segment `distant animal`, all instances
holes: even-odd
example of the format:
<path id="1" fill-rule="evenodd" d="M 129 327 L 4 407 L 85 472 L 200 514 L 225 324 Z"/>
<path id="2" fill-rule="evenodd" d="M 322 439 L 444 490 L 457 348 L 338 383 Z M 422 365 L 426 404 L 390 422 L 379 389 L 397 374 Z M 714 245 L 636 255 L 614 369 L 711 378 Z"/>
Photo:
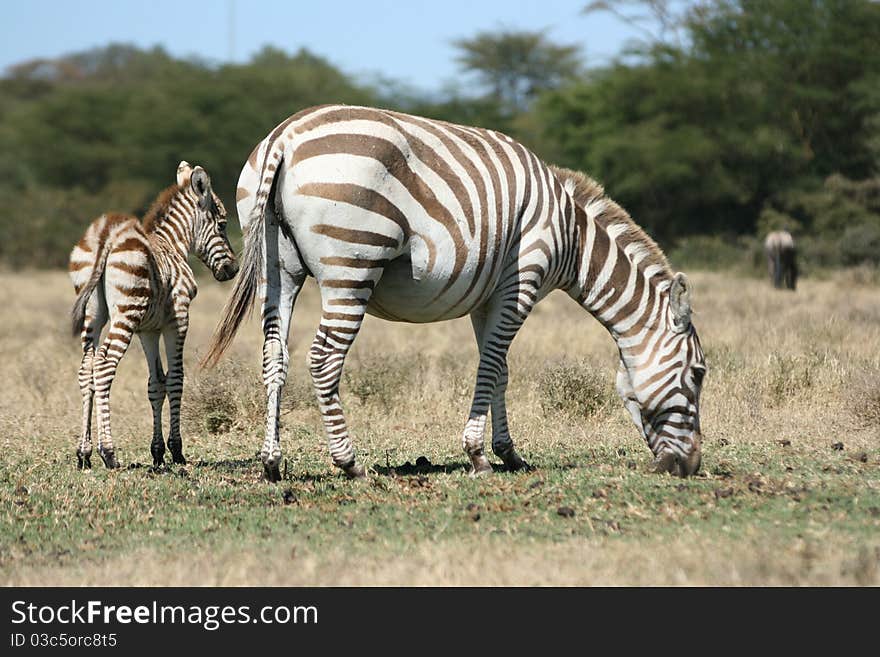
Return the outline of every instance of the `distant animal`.
<path id="1" fill-rule="evenodd" d="M 660 249 L 596 183 L 582 174 L 548 165 L 519 143 L 501 133 L 372 108 L 332 105 L 306 109 L 285 120 L 257 145 L 241 171 L 236 201 L 245 236 L 242 269 L 204 362 L 214 363 L 228 346 L 256 297 L 262 298 L 263 376 L 267 391 L 266 433 L 261 455 L 267 479 L 280 480 L 279 402 L 288 369 L 288 333 L 294 303 L 308 275 L 318 280 L 323 314 L 307 357 L 334 464 L 350 477 L 364 477 L 364 467 L 356 458 L 340 402 L 339 386 L 343 363 L 367 313 L 393 321 L 432 322 L 470 315 L 480 355 L 471 409 L 462 436 L 474 475 L 492 471 L 482 439 L 490 407 L 492 412 L 492 450 L 510 471 L 528 467 L 515 450 L 508 427 L 505 399 L 508 347 L 536 303 L 553 290 L 561 288 L 605 326 L 619 346 L 618 393 L 655 457 L 655 468 L 687 476 L 700 468 L 701 444 L 698 405 L 706 364 L 691 318 L 690 287 L 685 275 L 673 273 Z"/>
<path id="2" fill-rule="evenodd" d="M 768 234 L 765 240 L 764 247 L 768 263 L 769 274 L 773 285 L 777 288 L 785 287 L 790 290 L 796 290 L 798 271 L 795 244 L 791 234 L 786 231 L 775 231 Z"/>
<path id="3" fill-rule="evenodd" d="M 183 386 L 183 351 L 188 325 L 190 304 L 198 291 L 187 257 L 192 251 L 205 263 L 218 281 L 232 279 L 238 268 L 235 256 L 226 235 L 226 209 L 213 191 L 208 173 L 201 167 L 182 162 L 177 169 L 177 182 L 160 193 L 142 222 L 135 217 L 121 214 L 105 214 L 94 220 L 70 254 L 69 273 L 78 295 L 72 311 L 72 331 L 81 337 L 83 355 L 78 377 L 82 398 L 82 434 L 76 451 L 79 468 L 91 468 L 91 422 L 93 399 L 97 408 L 98 451 L 108 469 L 118 467 L 111 433 L 109 395 L 118 364 L 128 348 L 135 332 L 140 338 L 149 368 L 148 396 L 153 412 L 153 433 L 151 448 L 154 465 L 163 464 L 165 448 L 162 429 L 162 409 L 167 395 L 170 409 L 170 431 L 167 443 L 175 463 L 185 463 L 180 432 L 180 405 Z M 163 371 L 159 348 L 160 333 L 164 338 L 168 372 Z M 110 327 L 106 337 L 100 342 L 102 329 L 109 319 Z"/>

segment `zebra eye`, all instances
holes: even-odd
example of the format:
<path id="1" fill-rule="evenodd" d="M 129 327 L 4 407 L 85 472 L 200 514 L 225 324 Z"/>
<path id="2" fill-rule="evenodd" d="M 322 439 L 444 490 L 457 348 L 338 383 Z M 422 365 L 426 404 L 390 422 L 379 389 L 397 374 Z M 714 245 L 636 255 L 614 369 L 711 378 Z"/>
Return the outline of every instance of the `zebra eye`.
<path id="1" fill-rule="evenodd" d="M 703 366 L 694 366 L 692 370 L 692 375 L 696 385 L 701 386 L 707 369 Z"/>

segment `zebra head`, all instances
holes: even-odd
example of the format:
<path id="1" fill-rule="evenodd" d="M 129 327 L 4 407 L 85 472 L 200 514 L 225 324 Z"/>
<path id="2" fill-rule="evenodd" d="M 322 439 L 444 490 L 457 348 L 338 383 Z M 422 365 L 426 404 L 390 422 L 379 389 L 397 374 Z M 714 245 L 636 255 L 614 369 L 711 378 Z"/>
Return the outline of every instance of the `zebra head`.
<path id="1" fill-rule="evenodd" d="M 226 234 L 227 218 L 226 210 L 222 202 L 212 189 L 209 175 L 201 166 L 191 167 L 187 162 L 181 162 L 178 168 L 178 185 L 194 197 L 196 204 L 194 223 L 194 235 L 193 250 L 202 262 L 207 266 L 218 281 L 230 280 L 238 271 L 238 266 L 234 252 Z"/>
<path id="2" fill-rule="evenodd" d="M 621 361 L 617 377 L 617 388 L 626 408 L 654 455 L 654 469 L 685 477 L 696 473 L 701 464 L 701 437 L 699 413 L 699 402 L 706 366 L 699 339 L 691 320 L 690 292 L 685 274 L 679 273 L 674 276 L 665 299 L 662 295 L 658 306 L 659 316 L 654 329 L 646 331 L 645 338 L 636 349 L 621 349 Z"/>

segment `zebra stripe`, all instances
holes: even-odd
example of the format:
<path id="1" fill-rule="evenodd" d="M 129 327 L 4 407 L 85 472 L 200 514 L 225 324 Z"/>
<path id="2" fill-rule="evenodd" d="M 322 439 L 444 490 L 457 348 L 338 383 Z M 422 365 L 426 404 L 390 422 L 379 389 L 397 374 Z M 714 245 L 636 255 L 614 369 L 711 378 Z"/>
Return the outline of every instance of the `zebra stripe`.
<path id="1" fill-rule="evenodd" d="M 432 322 L 470 314 L 480 353 L 474 396 L 462 439 L 476 473 L 491 470 L 482 443 L 489 408 L 493 416 L 492 448 L 510 470 L 525 467 L 511 440 L 506 417 L 507 353 L 511 342 L 536 303 L 553 289 L 563 289 L 607 328 L 621 350 L 617 390 L 661 468 L 687 476 L 699 468 L 700 446 L 698 403 L 705 363 L 690 317 L 690 290 L 685 275 L 673 273 L 659 248 L 595 182 L 579 173 L 544 164 L 521 144 L 500 133 L 377 109 L 332 105 L 307 109 L 287 119 L 258 144 L 242 169 L 237 192 L 237 209 L 246 233 L 243 269 L 204 362 L 214 363 L 228 346 L 255 297 L 263 298 L 263 374 L 268 396 L 266 435 L 262 453 L 267 478 L 279 479 L 278 403 L 288 368 L 287 339 L 293 305 L 307 275 L 315 276 L 322 294 L 322 318 L 308 360 L 334 463 L 351 476 L 362 476 L 346 426 L 338 391 L 343 362 L 367 312 L 394 321 Z"/>
<path id="2" fill-rule="evenodd" d="M 175 463 L 185 463 L 180 434 L 180 403 L 183 387 L 182 359 L 191 302 L 198 290 L 186 257 L 191 250 L 209 267 L 217 280 L 228 280 L 238 271 L 234 255 L 225 234 L 226 212 L 221 200 L 213 193 L 206 170 L 181 161 L 177 174 L 177 182 L 159 195 L 142 223 L 132 216 L 106 213 L 94 221 L 71 253 L 69 271 L 78 296 L 72 312 L 73 334 L 81 336 L 83 355 L 78 377 L 82 398 L 83 422 L 77 453 L 79 468 L 91 467 L 91 419 L 93 402 L 97 407 L 98 451 L 108 469 L 118 467 L 110 427 L 109 391 L 119 362 L 126 352 L 135 333 L 140 337 L 149 368 L 148 395 L 153 414 L 153 434 L 151 449 L 155 465 L 163 464 L 165 448 L 162 430 L 162 409 L 166 396 L 169 402 L 170 426 L 168 445 Z M 161 334 L 164 338 L 168 371 L 164 371 L 158 345 Z M 103 327 L 109 321 L 110 328 L 98 347 Z"/>

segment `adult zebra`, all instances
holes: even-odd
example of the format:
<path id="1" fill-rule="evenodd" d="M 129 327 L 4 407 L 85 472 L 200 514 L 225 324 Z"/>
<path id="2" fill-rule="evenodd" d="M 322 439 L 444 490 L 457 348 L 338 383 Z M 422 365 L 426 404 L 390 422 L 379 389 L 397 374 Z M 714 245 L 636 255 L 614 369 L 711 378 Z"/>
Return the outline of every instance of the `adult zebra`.
<path id="1" fill-rule="evenodd" d="M 768 267 L 771 281 L 776 288 L 784 287 L 793 291 L 796 289 L 797 278 L 798 274 L 796 258 L 796 251 L 793 238 L 788 231 L 773 231 L 766 236 L 764 247 L 768 262 Z"/>
<path id="2" fill-rule="evenodd" d="M 267 479 L 280 479 L 279 400 L 288 369 L 287 337 L 294 303 L 307 275 L 316 277 L 322 297 L 322 318 L 307 356 L 334 463 L 352 477 L 364 476 L 348 434 L 338 392 L 344 359 L 367 313 L 395 321 L 433 322 L 470 314 L 481 354 L 474 395 L 462 442 L 476 474 L 491 471 L 482 441 L 490 406 L 492 410 L 492 450 L 513 471 L 526 465 L 516 452 L 508 430 L 505 403 L 508 372 L 506 358 L 509 345 L 534 305 L 551 290 L 564 289 L 611 332 L 621 352 L 616 385 L 625 405 L 656 458 L 655 468 L 688 476 L 700 466 L 701 446 L 698 406 L 705 365 L 699 341 L 691 322 L 690 292 L 684 274 L 673 274 L 658 247 L 598 185 L 581 174 L 545 165 L 533 153 L 503 134 L 378 109 L 332 105 L 305 109 L 281 123 L 255 148 L 242 170 L 237 191 L 238 214 L 246 232 L 242 269 L 204 362 L 214 363 L 228 346 L 258 293 L 263 298 L 263 377 L 267 390 L 267 421 L 262 457 Z"/>
<path id="3" fill-rule="evenodd" d="M 210 268 L 216 280 L 225 281 L 234 276 L 238 269 L 234 253 L 225 234 L 226 209 L 212 190 L 208 173 L 201 167 L 181 162 L 177 170 L 177 182 L 159 195 L 141 224 L 136 217 L 107 213 L 94 220 L 71 252 L 69 270 L 78 297 L 72 311 L 72 333 L 81 337 L 83 356 L 78 376 L 83 404 L 82 434 L 76 451 L 80 468 L 91 468 L 91 420 L 93 400 L 97 407 L 98 451 L 107 468 L 118 468 L 110 427 L 110 390 L 118 364 L 128 349 L 134 333 L 139 335 L 149 369 L 148 396 L 153 412 L 153 434 L 151 450 L 155 466 L 163 464 L 165 447 L 162 431 L 162 409 L 167 395 L 170 409 L 170 433 L 167 441 L 174 463 L 185 463 L 180 434 L 180 407 L 183 385 L 183 349 L 188 329 L 189 307 L 198 290 L 187 257 L 191 250 Z M 164 337 L 168 369 L 164 372 L 159 351 L 160 334 Z M 99 346 L 102 329 L 109 319 L 110 329 Z"/>

